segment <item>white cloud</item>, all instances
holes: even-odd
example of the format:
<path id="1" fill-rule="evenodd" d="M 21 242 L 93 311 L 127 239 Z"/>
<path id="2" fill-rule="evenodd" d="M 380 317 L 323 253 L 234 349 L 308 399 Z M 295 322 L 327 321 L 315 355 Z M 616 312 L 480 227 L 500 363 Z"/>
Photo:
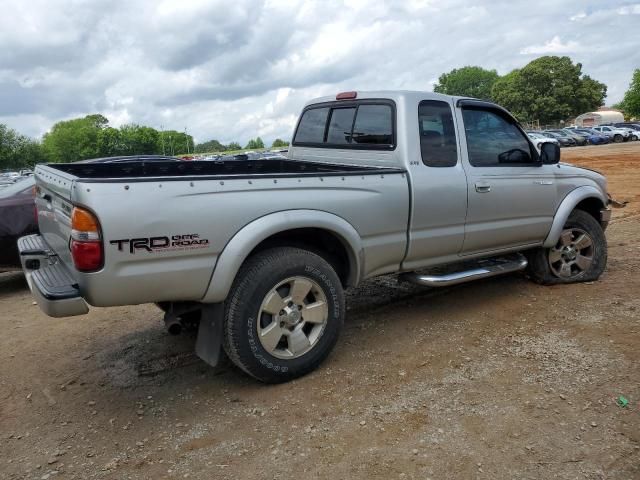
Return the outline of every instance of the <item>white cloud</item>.
<path id="1" fill-rule="evenodd" d="M 557 35 L 542 45 L 533 45 L 523 48 L 519 53 L 527 55 L 531 54 L 542 55 L 549 55 L 569 53 L 574 53 L 580 49 L 579 43 L 575 41 L 568 41 L 567 43 L 563 43 L 558 35 Z"/>
<path id="2" fill-rule="evenodd" d="M 411 89 L 430 90 L 441 73 L 466 65 L 478 65 L 504 73 L 524 65 L 538 54 L 566 54 L 583 65 L 583 72 L 609 85 L 609 104 L 621 99 L 634 69 L 640 67 L 640 31 L 636 17 L 640 6 L 621 0 L 583 0 L 579 5 L 553 0 L 539 0 L 532 15 L 530 2 L 506 0 L 478 0 L 472 5 L 463 0 L 307 0 L 190 0 L 94 0 L 85 3 L 66 0 L 5 0 L 0 25 L 0 121 L 34 137 L 43 134 L 55 121 L 102 111 L 114 125 L 131 122 L 180 130 L 186 127 L 198 140 L 245 141 L 260 134 L 267 142 L 276 137 L 289 138 L 303 104 L 311 98 L 346 90 Z"/>

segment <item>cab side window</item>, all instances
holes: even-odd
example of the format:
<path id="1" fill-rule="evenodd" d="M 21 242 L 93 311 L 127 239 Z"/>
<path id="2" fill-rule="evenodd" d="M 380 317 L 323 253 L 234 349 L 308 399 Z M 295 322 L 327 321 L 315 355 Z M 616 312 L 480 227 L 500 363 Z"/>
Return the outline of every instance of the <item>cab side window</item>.
<path id="1" fill-rule="evenodd" d="M 442 101 L 426 100 L 419 103 L 418 110 L 418 123 L 420 139 L 420 148 L 423 163 L 427 166 L 432 167 L 451 167 L 457 165 L 457 150 L 455 130 L 451 108 L 449 104 Z"/>
<path id="2" fill-rule="evenodd" d="M 470 165 L 477 167 L 509 166 L 518 165 L 527 165 L 537 163 L 537 160 L 533 154 L 530 144 L 524 135 L 512 121 L 504 117 L 497 112 L 490 110 L 463 108 L 463 116 Z"/>

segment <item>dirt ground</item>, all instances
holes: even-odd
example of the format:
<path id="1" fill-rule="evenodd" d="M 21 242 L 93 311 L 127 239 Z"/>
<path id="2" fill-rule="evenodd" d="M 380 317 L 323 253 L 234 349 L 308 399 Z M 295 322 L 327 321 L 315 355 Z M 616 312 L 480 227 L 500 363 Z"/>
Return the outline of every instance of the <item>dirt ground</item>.
<path id="1" fill-rule="evenodd" d="M 397 283 L 394 277 L 377 278 L 349 294 L 347 323 L 335 351 L 320 369 L 304 378 L 285 385 L 266 386 L 253 381 L 228 365 L 212 370 L 193 355 L 194 336 L 171 337 L 165 332 L 160 311 L 150 305 L 116 308 L 93 308 L 88 316 L 59 319 L 47 318 L 33 303 L 21 274 L 0 274 L 0 478 L 263 479 L 297 478 L 428 479 L 640 479 L 640 141 L 632 144 L 564 149 L 562 159 L 607 173 L 613 197 L 631 201 L 625 210 L 616 210 L 608 232 L 609 264 L 600 282 L 547 288 L 533 284 L 518 274 L 440 290 L 429 290 Z M 622 394 L 629 402 L 625 408 L 615 402 Z"/>

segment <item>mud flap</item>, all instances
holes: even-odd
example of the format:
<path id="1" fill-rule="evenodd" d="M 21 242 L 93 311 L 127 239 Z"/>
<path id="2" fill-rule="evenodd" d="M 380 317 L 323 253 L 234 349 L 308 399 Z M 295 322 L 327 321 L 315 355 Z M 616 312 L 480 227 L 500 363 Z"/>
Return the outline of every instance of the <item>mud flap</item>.
<path id="1" fill-rule="evenodd" d="M 223 330 L 224 318 L 224 303 L 216 304 L 204 304 L 202 307 L 201 319 L 198 329 L 196 344 L 196 354 L 205 362 L 211 366 L 215 367 L 218 363 L 221 354 Z"/>

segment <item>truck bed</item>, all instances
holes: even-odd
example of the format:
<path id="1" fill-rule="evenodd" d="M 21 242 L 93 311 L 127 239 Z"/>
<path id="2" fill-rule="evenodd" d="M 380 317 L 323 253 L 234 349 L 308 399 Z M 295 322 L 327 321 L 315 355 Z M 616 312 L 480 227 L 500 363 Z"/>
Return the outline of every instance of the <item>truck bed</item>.
<path id="1" fill-rule="evenodd" d="M 241 178 L 258 175 L 265 178 L 287 176 L 326 176 L 354 174 L 401 173 L 404 169 L 384 167 L 372 167 L 293 160 L 289 159 L 277 160 L 266 159 L 263 160 L 203 161 L 167 162 L 141 161 L 122 163 L 85 163 L 49 164 L 48 166 L 76 177 L 84 182 L 100 182 L 119 181 L 126 178 L 136 181 L 154 180 L 158 178 L 184 180 L 194 177 L 200 180 L 210 179 Z"/>

